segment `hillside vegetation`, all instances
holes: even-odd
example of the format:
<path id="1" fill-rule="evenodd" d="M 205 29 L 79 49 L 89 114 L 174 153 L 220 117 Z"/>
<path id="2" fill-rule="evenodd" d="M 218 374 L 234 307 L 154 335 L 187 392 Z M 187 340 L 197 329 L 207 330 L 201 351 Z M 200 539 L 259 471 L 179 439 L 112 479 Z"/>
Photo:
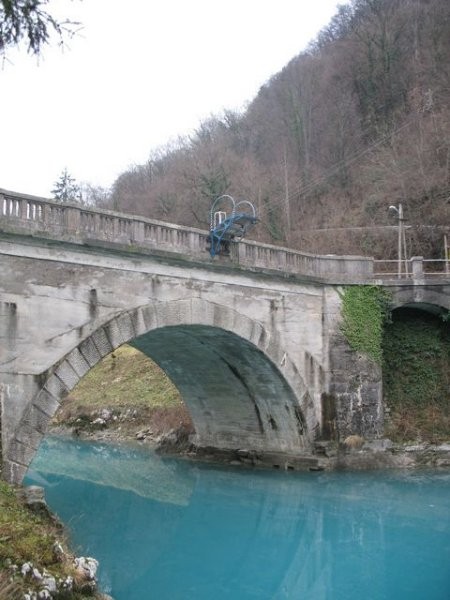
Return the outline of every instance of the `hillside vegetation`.
<path id="1" fill-rule="evenodd" d="M 224 192 L 255 203 L 262 221 L 252 235 L 257 239 L 321 253 L 363 253 L 386 259 L 396 257 L 396 219 L 388 217 L 388 206 L 402 201 L 408 226 L 408 254 L 443 258 L 443 232 L 449 226 L 450 206 L 450 2 L 446 0 L 355 0 L 340 7 L 333 19 L 304 52 L 266 83 L 242 114 L 229 111 L 204 121 L 193 135 L 152 153 L 148 161 L 119 175 L 105 204 L 110 208 L 206 229 L 211 201 Z M 338 229 L 354 227 L 351 235 Z"/>

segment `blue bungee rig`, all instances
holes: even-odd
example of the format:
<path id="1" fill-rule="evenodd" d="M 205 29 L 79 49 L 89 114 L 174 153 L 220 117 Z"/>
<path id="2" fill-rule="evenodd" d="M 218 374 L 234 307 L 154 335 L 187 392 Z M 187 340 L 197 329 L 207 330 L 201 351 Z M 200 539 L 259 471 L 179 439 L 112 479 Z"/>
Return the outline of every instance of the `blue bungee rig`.
<path id="1" fill-rule="evenodd" d="M 258 220 L 255 209 L 252 203 L 245 200 L 237 202 L 229 195 L 222 195 L 215 200 L 210 211 L 210 226 L 209 245 L 208 249 L 212 258 L 218 255 L 230 255 L 230 241 L 238 242 L 242 240 L 248 231 L 252 227 L 256 224 Z"/>

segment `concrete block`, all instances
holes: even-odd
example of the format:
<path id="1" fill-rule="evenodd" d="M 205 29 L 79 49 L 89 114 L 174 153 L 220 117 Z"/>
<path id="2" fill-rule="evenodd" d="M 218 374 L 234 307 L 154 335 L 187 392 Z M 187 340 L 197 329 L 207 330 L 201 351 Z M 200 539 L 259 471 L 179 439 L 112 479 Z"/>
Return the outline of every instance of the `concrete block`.
<path id="1" fill-rule="evenodd" d="M 137 337 L 146 333 L 147 329 L 144 318 L 142 309 L 139 308 L 129 312 L 133 327 L 136 337 Z"/>
<path id="2" fill-rule="evenodd" d="M 220 305 L 214 305 L 213 318 L 213 324 L 214 326 L 225 330 L 232 331 L 235 329 L 233 327 L 234 323 L 234 314 L 232 310 L 226 309 Z"/>
<path id="3" fill-rule="evenodd" d="M 159 313 L 159 320 L 163 321 L 165 326 L 174 326 L 182 324 L 188 324 L 192 323 L 191 308 L 191 304 L 190 300 L 181 300 L 168 303 L 164 306 L 164 310 Z"/>
<path id="4" fill-rule="evenodd" d="M 51 417 L 53 416 L 60 405 L 59 399 L 55 397 L 44 388 L 34 401 L 33 405 Z"/>
<path id="5" fill-rule="evenodd" d="M 253 326 L 253 321 L 247 317 L 244 316 L 234 311 L 233 318 L 233 325 L 232 331 L 236 332 L 241 337 L 245 339 L 250 339 L 252 334 Z"/>
<path id="6" fill-rule="evenodd" d="M 35 406 L 33 404 L 24 416 L 19 429 L 23 428 L 25 432 L 32 430 L 39 432 L 37 433 L 45 434 L 47 430 L 51 417 Z"/>
<path id="7" fill-rule="evenodd" d="M 104 327 L 105 332 L 108 338 L 113 349 L 115 349 L 127 341 L 128 341 L 123 335 L 118 322 L 116 318 L 115 318 L 110 321 Z"/>
<path id="8" fill-rule="evenodd" d="M 145 327 L 146 332 L 150 331 L 158 327 L 158 303 L 152 303 L 147 306 L 142 308 L 142 317 L 144 321 Z"/>
<path id="9" fill-rule="evenodd" d="M 134 328 L 132 318 L 128 312 L 122 314 L 118 316 L 116 320 L 118 324 L 124 342 L 128 342 L 136 337 L 135 329 Z"/>
<path id="10" fill-rule="evenodd" d="M 34 428 L 27 424 L 22 424 L 19 429 L 16 433 L 15 437 L 18 441 L 27 445 L 37 450 L 44 436 L 44 433 Z"/>
<path id="11" fill-rule="evenodd" d="M 28 445 L 17 440 L 18 439 L 13 439 L 10 444 L 8 450 L 8 457 L 13 459 L 16 462 L 22 465 L 27 466 L 29 465 L 35 454 L 35 449 Z"/>
<path id="12" fill-rule="evenodd" d="M 93 338 L 88 338 L 80 344 L 79 349 L 82 355 L 91 368 L 96 365 L 102 357 L 92 339 Z"/>
<path id="13" fill-rule="evenodd" d="M 260 347 L 261 341 L 265 339 L 265 333 L 264 329 L 262 325 L 256 321 L 252 321 L 252 325 L 250 333 L 248 338 L 252 343 L 258 347 Z"/>
<path id="14" fill-rule="evenodd" d="M 200 298 L 191 298 L 191 322 L 194 323 L 201 324 L 212 325 L 214 321 L 214 316 L 217 310 L 216 305 L 211 302 L 207 302 Z"/>
<path id="15" fill-rule="evenodd" d="M 100 328 L 92 334 L 91 338 L 95 345 L 101 357 L 105 356 L 112 352 L 114 348 L 112 347 L 104 328 Z"/>
<path id="16" fill-rule="evenodd" d="M 77 347 L 66 357 L 66 359 L 72 368 L 80 378 L 84 376 L 90 369 L 90 366 L 84 357 L 81 353 Z"/>
<path id="17" fill-rule="evenodd" d="M 69 391 L 77 384 L 80 378 L 66 359 L 57 367 L 55 371 L 55 375 L 62 381 Z"/>
<path id="18" fill-rule="evenodd" d="M 44 386 L 44 390 L 45 389 L 55 398 L 60 399 L 64 397 L 68 394 L 69 389 L 60 378 L 53 374 L 48 379 Z"/>
<path id="19" fill-rule="evenodd" d="M 281 348 L 279 343 L 278 336 L 272 334 L 266 347 L 265 352 L 272 361 L 278 367 L 280 366 L 283 359 L 284 353 L 283 349 Z"/>

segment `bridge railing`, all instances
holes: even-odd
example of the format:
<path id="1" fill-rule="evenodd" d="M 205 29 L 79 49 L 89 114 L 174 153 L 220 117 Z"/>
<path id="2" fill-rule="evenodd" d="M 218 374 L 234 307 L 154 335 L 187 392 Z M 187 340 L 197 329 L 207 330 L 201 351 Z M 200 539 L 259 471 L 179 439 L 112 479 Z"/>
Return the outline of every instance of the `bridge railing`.
<path id="1" fill-rule="evenodd" d="M 0 230 L 12 233 L 25 234 L 88 245 L 126 246 L 137 251 L 166 252 L 175 253 L 208 263 L 212 260 L 206 250 L 208 238 L 207 231 L 96 208 L 60 203 L 42 198 L 8 191 L 0 189 Z M 230 257 L 216 257 L 214 261 L 236 263 L 247 268 L 268 269 L 312 277 L 338 283 L 368 281 L 374 277 L 373 259 L 367 257 L 330 255 L 322 256 L 256 242 L 244 240 L 238 244 L 231 244 Z"/>
<path id="2" fill-rule="evenodd" d="M 410 259 L 400 261 L 396 260 L 374 260 L 374 277 L 384 279 L 402 279 L 413 280 L 437 278 L 450 278 L 450 261 L 445 259 L 425 259 L 422 257 L 413 257 Z"/>
<path id="3" fill-rule="evenodd" d="M 354 256 L 322 255 L 316 255 L 298 251 L 287 248 L 246 240 L 231 247 L 233 258 L 242 266 L 255 267 L 279 270 L 289 273 L 295 273 L 315 278 L 344 281 L 359 281 L 373 278 L 373 260 L 370 258 Z"/>
<path id="4" fill-rule="evenodd" d="M 112 244 L 133 245 L 177 252 L 202 253 L 206 245 L 207 233 L 201 230 L 181 226 L 101 209 L 92 209 L 88 207 L 60 203 L 37 197 L 0 190 L 0 222 L 4 225 L 7 220 L 9 228 L 19 233 L 38 234 L 67 241 L 83 243 L 108 242 Z"/>

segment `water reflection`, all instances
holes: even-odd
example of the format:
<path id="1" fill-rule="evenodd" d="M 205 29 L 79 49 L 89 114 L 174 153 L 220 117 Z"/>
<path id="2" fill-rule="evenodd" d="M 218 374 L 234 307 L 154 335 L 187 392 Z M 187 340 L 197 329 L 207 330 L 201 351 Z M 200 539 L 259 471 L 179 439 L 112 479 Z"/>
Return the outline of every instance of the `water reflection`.
<path id="1" fill-rule="evenodd" d="M 102 445 L 50 439 L 41 447 L 27 482 L 45 483 L 49 504 L 71 528 L 75 542 L 80 544 L 82 552 L 92 554 L 101 560 L 101 583 L 117 600 L 290 599 L 332 600 L 345 598 L 449 600 L 450 594 L 450 473 L 432 474 L 304 474 L 240 471 L 206 467 L 172 459 L 163 459 L 140 449 L 128 450 Z"/>

